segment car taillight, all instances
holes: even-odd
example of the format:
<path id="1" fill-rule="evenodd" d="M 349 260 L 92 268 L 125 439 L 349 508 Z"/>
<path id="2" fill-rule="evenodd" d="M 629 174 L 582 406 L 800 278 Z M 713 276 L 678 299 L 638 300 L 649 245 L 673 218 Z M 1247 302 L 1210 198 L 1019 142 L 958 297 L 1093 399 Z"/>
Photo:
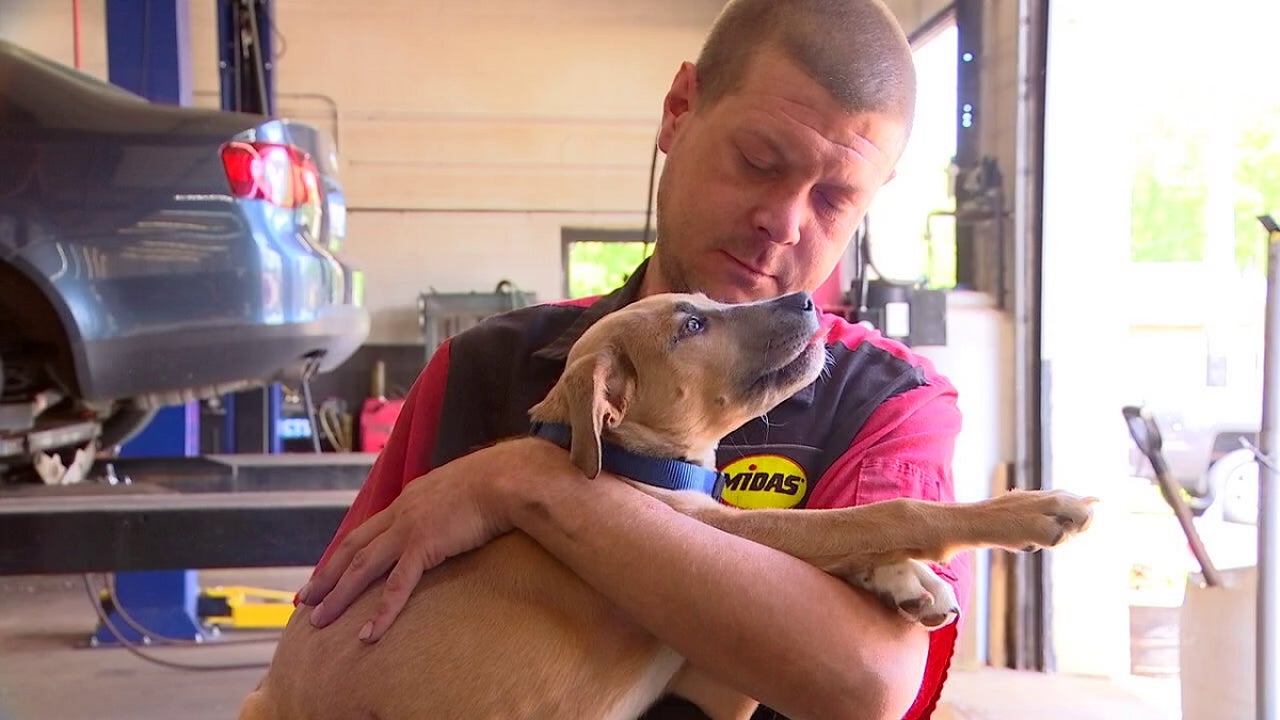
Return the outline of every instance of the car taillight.
<path id="1" fill-rule="evenodd" d="M 237 142 L 226 143 L 222 148 L 222 159 L 232 195 L 245 199 L 262 199 L 284 208 L 296 208 L 319 199 L 319 187 L 318 172 L 312 159 L 304 152 L 290 145 L 258 142 Z"/>

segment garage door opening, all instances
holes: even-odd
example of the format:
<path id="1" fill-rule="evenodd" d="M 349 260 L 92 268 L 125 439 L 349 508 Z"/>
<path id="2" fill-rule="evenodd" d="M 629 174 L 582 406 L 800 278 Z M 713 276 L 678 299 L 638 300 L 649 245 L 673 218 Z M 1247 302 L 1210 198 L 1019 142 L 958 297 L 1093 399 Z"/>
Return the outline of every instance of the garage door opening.
<path id="1" fill-rule="evenodd" d="M 1273 62 L 1264 29 L 1280 23 L 1280 7 L 1268 0 L 1228 0 L 1213 13 L 1185 16 L 1096 1 L 1051 6 L 1045 130 L 1043 323 L 1046 485 L 1102 496 L 1108 507 L 1089 538 L 1070 551 L 1052 555 L 1053 620 L 1051 640 L 1059 672 L 1141 677 L 1176 705 L 1179 679 L 1179 613 L 1195 563 L 1146 461 L 1133 446 L 1120 413 L 1124 405 L 1143 405 L 1160 424 L 1169 469 L 1198 514 L 1195 523 L 1219 567 L 1250 567 L 1256 559 L 1256 509 L 1234 507 L 1236 497 L 1256 496 L 1256 484 L 1241 495 L 1213 487 L 1209 470 L 1219 451 L 1260 424 L 1266 237 L 1253 216 L 1274 210 L 1280 188 L 1280 103 L 1265 92 Z M 1117 73 L 1130 56 L 1158 72 Z M 1186 52 L 1187 37 L 1197 37 L 1197 53 Z"/>

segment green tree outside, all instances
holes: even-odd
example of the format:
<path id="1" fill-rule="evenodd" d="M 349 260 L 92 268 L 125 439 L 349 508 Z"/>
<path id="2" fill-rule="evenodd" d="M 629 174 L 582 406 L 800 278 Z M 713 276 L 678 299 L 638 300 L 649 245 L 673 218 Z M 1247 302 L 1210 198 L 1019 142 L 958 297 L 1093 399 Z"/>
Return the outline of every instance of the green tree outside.
<path id="1" fill-rule="evenodd" d="M 1239 164 L 1236 175 L 1237 198 L 1235 212 L 1236 261 L 1241 267 L 1254 268 L 1265 271 L 1266 255 L 1266 244 L 1261 226 L 1256 217 L 1264 213 L 1280 213 L 1280 103 L 1271 112 L 1257 118 L 1242 134 L 1238 149 Z"/>
<path id="2" fill-rule="evenodd" d="M 652 251 L 652 245 L 641 242 L 591 241 L 576 241 L 569 244 L 568 285 L 570 299 L 605 294 L 624 284 L 632 272 Z"/>
<path id="3" fill-rule="evenodd" d="M 1209 193 L 1209 160 L 1205 151 L 1210 130 L 1190 123 L 1176 124 L 1165 117 L 1156 119 L 1139 133 L 1132 201 L 1131 259 L 1136 262 L 1194 262 L 1204 260 L 1204 219 Z M 1280 210 L 1280 103 L 1253 115 L 1239 133 L 1233 148 L 1236 161 L 1233 186 L 1235 259 L 1241 270 L 1265 271 L 1266 243 L 1256 215 Z"/>

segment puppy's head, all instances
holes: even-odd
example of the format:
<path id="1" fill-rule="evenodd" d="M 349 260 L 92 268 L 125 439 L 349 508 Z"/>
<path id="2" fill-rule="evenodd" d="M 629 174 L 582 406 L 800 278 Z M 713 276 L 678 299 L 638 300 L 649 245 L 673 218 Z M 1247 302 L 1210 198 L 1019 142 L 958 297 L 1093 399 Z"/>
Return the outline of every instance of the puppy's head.
<path id="1" fill-rule="evenodd" d="M 608 439 L 636 452 L 660 457 L 680 458 L 708 466 L 714 465 L 714 451 L 720 439 L 752 418 L 763 414 L 816 379 L 825 364 L 826 354 L 818 313 L 810 295 L 802 292 L 753 303 L 723 304 L 699 294 L 662 294 L 642 299 L 600 319 L 572 346 L 563 375 L 544 400 L 530 411 L 533 420 L 567 422 L 572 428 L 571 459 L 591 478 L 599 472 L 601 439 Z"/>

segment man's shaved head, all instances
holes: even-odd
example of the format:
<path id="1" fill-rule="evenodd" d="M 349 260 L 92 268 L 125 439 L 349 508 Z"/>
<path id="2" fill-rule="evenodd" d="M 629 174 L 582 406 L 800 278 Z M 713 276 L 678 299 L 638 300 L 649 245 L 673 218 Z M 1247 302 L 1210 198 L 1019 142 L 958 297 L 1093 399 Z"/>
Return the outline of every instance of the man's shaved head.
<path id="1" fill-rule="evenodd" d="M 894 167 L 906 147 L 915 104 L 916 82 L 911 47 L 894 17 L 879 0 L 728 0 L 709 32 L 697 61 L 681 63 L 664 100 L 658 147 L 666 156 L 656 195 L 658 240 L 645 275 L 644 294 L 695 289 L 723 302 L 758 300 L 801 290 L 815 292 L 831 276 L 878 190 L 893 177 Z"/>
<path id="2" fill-rule="evenodd" d="M 916 79 L 910 46 L 896 19 L 880 0 L 729 0 L 713 24 L 696 63 L 700 102 L 712 103 L 734 90 L 746 72 L 755 51 L 766 46 L 776 47 L 792 59 L 848 111 L 884 113 L 899 118 L 910 128 L 916 100 Z"/>

